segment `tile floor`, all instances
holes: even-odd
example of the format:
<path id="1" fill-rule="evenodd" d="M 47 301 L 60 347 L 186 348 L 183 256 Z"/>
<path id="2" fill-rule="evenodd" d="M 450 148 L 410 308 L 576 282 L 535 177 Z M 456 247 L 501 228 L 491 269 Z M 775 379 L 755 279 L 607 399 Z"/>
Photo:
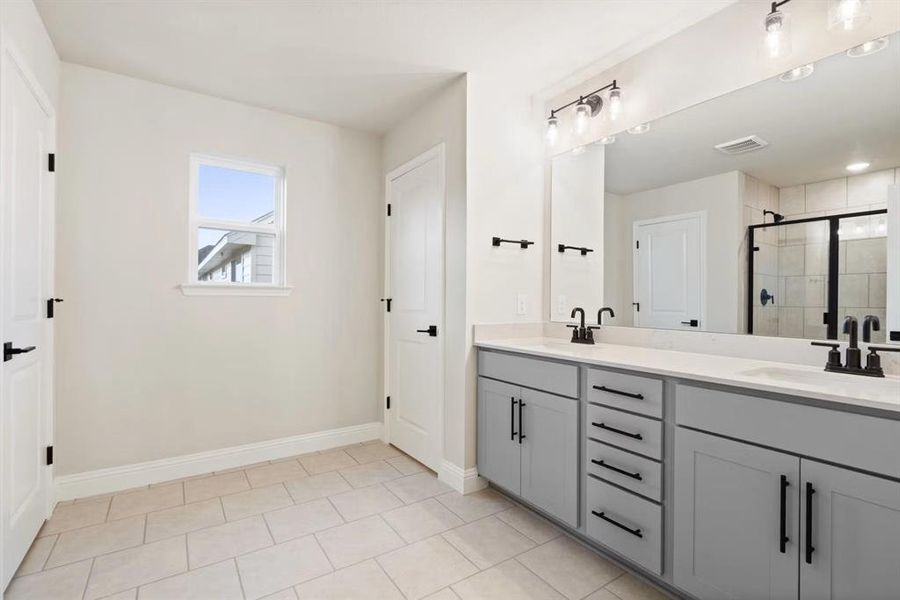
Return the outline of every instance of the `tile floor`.
<path id="1" fill-rule="evenodd" d="M 390 446 L 375 442 L 146 487 L 121 493 L 60 503 L 42 530 L 7 591 L 6 600 L 181 600 L 432 599 L 437 600 L 514 599 L 663 600 L 662 594 L 566 536 L 542 518 L 489 489 L 463 496 L 447 488 L 428 470 Z"/>

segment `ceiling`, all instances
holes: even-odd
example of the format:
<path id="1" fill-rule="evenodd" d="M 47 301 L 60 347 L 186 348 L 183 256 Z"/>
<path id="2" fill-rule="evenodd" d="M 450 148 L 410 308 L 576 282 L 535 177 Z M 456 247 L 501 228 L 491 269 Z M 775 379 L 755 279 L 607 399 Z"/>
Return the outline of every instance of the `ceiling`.
<path id="1" fill-rule="evenodd" d="M 636 51 L 729 5 L 733 0 L 660 0 L 646 3 L 629 0 L 431 0 L 182 0 L 178 2 L 159 0 L 35 0 L 61 60 L 67 61 L 301 116 L 374 132 L 383 132 L 461 73 L 501 68 L 534 90 L 540 90 L 614 52 L 627 48 Z"/>
<path id="2" fill-rule="evenodd" d="M 612 193 L 627 194 L 735 170 L 739 170 L 778 187 L 814 182 L 848 175 L 846 165 L 855 162 L 870 162 L 869 171 L 900 166 L 900 33 L 891 35 L 888 49 L 866 57 L 850 58 L 841 53 L 819 61 L 811 77 L 788 83 L 773 78 L 670 115 L 652 123 L 650 131 L 641 135 L 620 134 L 606 152 L 606 189 Z M 755 134 L 770 143 L 766 148 L 729 157 L 714 149 L 713 145 Z"/>

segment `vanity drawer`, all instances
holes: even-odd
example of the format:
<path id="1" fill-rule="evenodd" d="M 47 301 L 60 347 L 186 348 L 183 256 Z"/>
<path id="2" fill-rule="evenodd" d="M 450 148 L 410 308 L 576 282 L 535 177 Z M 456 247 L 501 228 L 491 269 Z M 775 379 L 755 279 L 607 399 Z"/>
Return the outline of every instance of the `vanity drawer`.
<path id="1" fill-rule="evenodd" d="M 588 437 L 614 445 L 658 460 L 662 460 L 662 445 L 663 423 L 649 418 L 587 403 L 586 433 Z"/>
<path id="2" fill-rule="evenodd" d="M 587 472 L 626 488 L 651 499 L 661 502 L 662 496 L 662 464 L 592 440 L 587 440 L 586 460 Z"/>
<path id="3" fill-rule="evenodd" d="M 507 354 L 481 350 L 478 354 L 478 374 L 500 380 L 573 398 L 578 398 L 579 379 L 577 366 Z"/>
<path id="4" fill-rule="evenodd" d="M 662 507 L 588 476 L 587 489 L 586 531 L 589 537 L 656 574 L 662 574 Z"/>
<path id="5" fill-rule="evenodd" d="M 595 369 L 590 369 L 587 376 L 588 400 L 594 402 L 662 419 L 663 409 L 663 384 L 661 380 Z"/>

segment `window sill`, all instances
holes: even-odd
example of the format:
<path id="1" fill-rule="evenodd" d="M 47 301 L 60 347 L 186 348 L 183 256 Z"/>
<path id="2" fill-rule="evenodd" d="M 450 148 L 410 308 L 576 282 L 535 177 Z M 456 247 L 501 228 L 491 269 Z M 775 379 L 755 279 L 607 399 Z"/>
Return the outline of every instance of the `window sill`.
<path id="1" fill-rule="evenodd" d="M 282 297 L 290 295 L 292 291 L 292 287 L 285 286 L 254 284 L 205 284 L 196 283 L 192 284 L 183 284 L 179 286 L 184 296 L 278 296 Z"/>

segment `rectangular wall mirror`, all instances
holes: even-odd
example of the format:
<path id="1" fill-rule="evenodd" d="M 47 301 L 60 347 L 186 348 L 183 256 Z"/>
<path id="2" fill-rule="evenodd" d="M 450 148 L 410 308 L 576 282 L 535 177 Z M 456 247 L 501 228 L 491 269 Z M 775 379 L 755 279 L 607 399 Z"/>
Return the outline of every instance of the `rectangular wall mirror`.
<path id="1" fill-rule="evenodd" d="M 841 324 L 847 315 L 869 323 L 874 342 L 900 341 L 900 255 L 900 192 L 900 34 L 893 34 L 883 50 L 865 56 L 833 55 L 814 64 L 736 91 L 654 121 L 644 134 L 619 133 L 612 144 L 593 143 L 552 159 L 551 321 L 568 321 L 573 305 L 583 306 L 591 316 L 603 305 L 615 310 L 611 325 L 814 339 L 843 339 Z M 596 244 L 586 258 L 576 250 L 557 253 L 557 245 Z M 603 234 L 591 237 L 588 227 Z"/>

